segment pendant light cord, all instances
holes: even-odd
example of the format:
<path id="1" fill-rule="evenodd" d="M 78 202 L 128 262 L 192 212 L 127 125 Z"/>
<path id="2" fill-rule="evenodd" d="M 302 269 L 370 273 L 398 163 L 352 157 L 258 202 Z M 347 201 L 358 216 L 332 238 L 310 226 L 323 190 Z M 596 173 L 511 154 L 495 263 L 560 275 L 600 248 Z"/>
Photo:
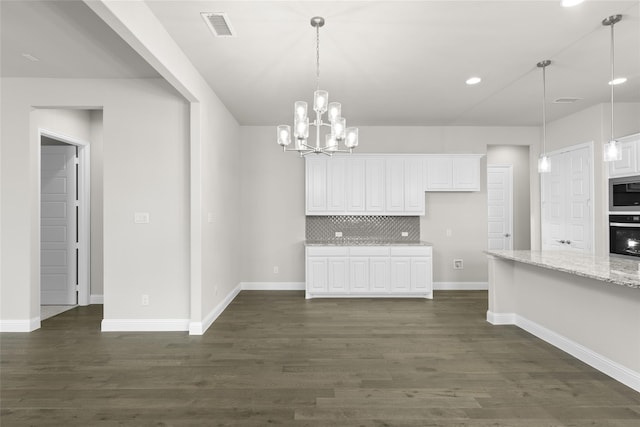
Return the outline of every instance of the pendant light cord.
<path id="1" fill-rule="evenodd" d="M 317 90 L 321 89 L 320 88 L 320 51 L 319 47 L 320 41 L 319 33 L 320 29 L 320 25 L 316 26 L 316 66 L 317 86 Z"/>
<path id="2" fill-rule="evenodd" d="M 546 155 L 546 65 L 542 66 L 543 88 L 542 107 L 543 123 L 543 155 Z"/>
<path id="3" fill-rule="evenodd" d="M 614 27 L 615 23 L 611 23 L 611 50 L 610 54 L 611 62 L 611 79 L 610 83 L 611 89 L 611 136 L 610 141 L 614 141 L 614 81 L 615 77 L 614 66 Z"/>

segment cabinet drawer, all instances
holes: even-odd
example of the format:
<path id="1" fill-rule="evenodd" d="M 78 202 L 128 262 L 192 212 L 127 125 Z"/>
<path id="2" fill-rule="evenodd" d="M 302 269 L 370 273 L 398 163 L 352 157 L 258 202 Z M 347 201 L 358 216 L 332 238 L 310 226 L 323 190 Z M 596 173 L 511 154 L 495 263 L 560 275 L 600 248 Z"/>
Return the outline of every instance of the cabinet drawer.
<path id="1" fill-rule="evenodd" d="M 428 246 L 418 246 L 416 247 L 390 247 L 391 256 L 401 256 L 399 257 L 408 256 L 432 256 L 432 248 Z"/>
<path id="2" fill-rule="evenodd" d="M 307 256 L 349 256 L 349 251 L 348 247 L 334 246 L 310 246 L 306 248 L 306 252 Z"/>
<path id="3" fill-rule="evenodd" d="M 364 246 L 359 247 L 351 247 L 349 253 L 352 256 L 390 256 L 390 248 L 388 247 Z"/>

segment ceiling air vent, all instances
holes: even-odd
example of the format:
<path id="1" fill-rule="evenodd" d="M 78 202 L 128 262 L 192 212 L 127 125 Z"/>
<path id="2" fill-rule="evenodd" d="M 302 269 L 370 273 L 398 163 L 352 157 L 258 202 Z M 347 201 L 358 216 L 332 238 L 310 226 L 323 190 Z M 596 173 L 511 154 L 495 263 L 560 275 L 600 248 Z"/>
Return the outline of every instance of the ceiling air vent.
<path id="1" fill-rule="evenodd" d="M 582 99 L 583 98 L 569 97 L 564 97 L 562 98 L 558 98 L 553 101 L 553 103 L 560 104 L 568 104 L 576 102 Z"/>
<path id="2" fill-rule="evenodd" d="M 225 13 L 213 12 L 201 12 L 201 15 L 209 28 L 216 37 L 235 37 L 233 29 Z"/>

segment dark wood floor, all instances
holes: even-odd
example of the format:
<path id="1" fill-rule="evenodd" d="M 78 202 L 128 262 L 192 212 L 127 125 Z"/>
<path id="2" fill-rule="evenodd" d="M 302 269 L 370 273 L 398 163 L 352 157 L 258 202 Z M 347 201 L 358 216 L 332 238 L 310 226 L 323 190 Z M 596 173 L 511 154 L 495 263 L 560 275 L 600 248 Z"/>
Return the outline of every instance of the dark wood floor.
<path id="1" fill-rule="evenodd" d="M 305 300 L 301 292 L 242 292 L 203 336 L 189 336 L 185 333 L 100 333 L 101 306 L 80 307 L 44 321 L 41 329 L 29 334 L 0 334 L 1 426 L 82 426 L 121 425 L 264 426 L 268 425 L 325 426 L 640 426 L 640 394 L 626 387 L 514 326 L 492 326 L 485 321 L 487 292 L 436 292 L 434 300 Z"/>

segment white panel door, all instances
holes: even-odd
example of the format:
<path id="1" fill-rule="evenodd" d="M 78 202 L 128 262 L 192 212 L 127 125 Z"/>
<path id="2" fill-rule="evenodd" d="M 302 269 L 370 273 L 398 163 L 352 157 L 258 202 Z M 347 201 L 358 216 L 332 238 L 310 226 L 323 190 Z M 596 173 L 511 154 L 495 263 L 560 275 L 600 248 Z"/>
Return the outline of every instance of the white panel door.
<path id="1" fill-rule="evenodd" d="M 384 159 L 366 159 L 365 162 L 366 168 L 366 172 L 365 176 L 366 182 L 365 188 L 366 192 L 365 203 L 367 213 L 372 212 L 383 212 L 385 209 L 385 164 Z"/>
<path id="2" fill-rule="evenodd" d="M 328 280 L 327 274 L 328 272 L 328 261 L 326 257 L 307 257 L 307 276 L 306 278 L 309 291 L 314 292 L 326 292 L 328 288 L 327 284 Z"/>
<path id="3" fill-rule="evenodd" d="M 400 158 L 388 158 L 386 161 L 386 202 L 385 206 L 387 212 L 400 212 L 404 211 L 404 160 Z"/>
<path id="4" fill-rule="evenodd" d="M 513 248 L 512 194 L 512 172 L 510 166 L 488 166 L 487 171 L 488 225 L 488 250 L 509 250 Z"/>
<path id="5" fill-rule="evenodd" d="M 76 177 L 75 154 L 76 150 L 75 146 L 41 146 L 41 304 L 67 305 L 77 303 L 76 278 L 76 216 Z"/>
<path id="6" fill-rule="evenodd" d="M 411 288 L 411 263 L 409 257 L 392 257 L 390 262 L 391 264 L 391 275 L 390 288 L 391 292 L 408 292 Z"/>
<path id="7" fill-rule="evenodd" d="M 565 232 L 566 205 L 565 200 L 566 195 L 565 161 L 566 156 L 562 153 L 549 156 L 551 165 L 551 172 L 540 174 L 541 180 L 542 236 L 542 250 L 560 250 L 565 249 L 565 243 L 566 239 Z"/>
<path id="8" fill-rule="evenodd" d="M 370 292 L 388 292 L 389 290 L 390 277 L 389 266 L 390 265 L 389 258 L 385 257 L 371 257 L 369 260 L 370 272 L 369 276 Z"/>
<path id="9" fill-rule="evenodd" d="M 427 162 L 427 189 L 430 191 L 445 190 L 449 190 L 453 187 L 452 178 L 452 159 L 447 157 L 430 157 Z"/>
<path id="10" fill-rule="evenodd" d="M 347 159 L 338 157 L 334 157 L 326 159 L 327 169 L 327 212 L 343 213 L 345 210 L 345 200 L 346 194 L 345 190 L 346 162 Z"/>
<path id="11" fill-rule="evenodd" d="M 425 194 L 423 186 L 424 181 L 423 174 L 423 163 L 422 159 L 419 158 L 415 159 L 406 159 L 404 162 L 404 211 L 409 212 L 424 213 L 424 204 Z"/>
<path id="12" fill-rule="evenodd" d="M 307 213 L 319 213 L 326 212 L 327 204 L 327 167 L 325 158 L 315 157 L 307 157 L 305 165 L 306 167 L 306 209 Z"/>
<path id="13" fill-rule="evenodd" d="M 452 159 L 453 175 L 453 188 L 459 190 L 480 190 L 480 163 L 476 157 L 456 157 Z"/>
<path id="14" fill-rule="evenodd" d="M 412 291 L 428 289 L 432 283 L 432 265 L 431 258 L 427 257 L 411 257 L 411 270 L 410 275 L 411 289 Z"/>
<path id="15" fill-rule="evenodd" d="M 347 185 L 346 210 L 349 212 L 365 212 L 366 208 L 365 202 L 366 198 L 366 180 L 365 182 L 366 173 L 365 160 L 361 158 L 348 158 L 346 170 L 347 174 L 346 187 Z"/>
<path id="16" fill-rule="evenodd" d="M 591 218 L 591 150 L 587 147 L 586 147 L 566 153 L 567 174 L 569 185 L 567 197 L 568 199 L 568 208 L 566 214 L 566 244 L 569 249 L 585 252 L 591 252 L 592 241 L 591 230 L 592 219 Z"/>
<path id="17" fill-rule="evenodd" d="M 343 292 L 348 291 L 348 264 L 349 260 L 348 257 L 340 257 L 338 258 L 328 258 L 328 288 L 329 292 Z"/>
<path id="18" fill-rule="evenodd" d="M 362 292 L 369 292 L 369 281 L 370 283 L 369 275 L 370 271 L 369 258 L 365 257 L 350 257 L 349 264 L 349 275 L 350 279 L 349 283 L 350 291 L 355 293 Z"/>

